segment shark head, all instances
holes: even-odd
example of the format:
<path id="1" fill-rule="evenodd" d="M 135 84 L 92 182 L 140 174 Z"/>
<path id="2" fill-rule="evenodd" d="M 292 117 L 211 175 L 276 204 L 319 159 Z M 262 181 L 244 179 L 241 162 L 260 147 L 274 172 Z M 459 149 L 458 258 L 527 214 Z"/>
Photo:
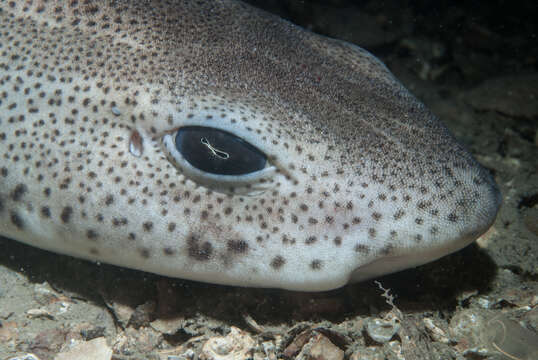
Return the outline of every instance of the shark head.
<path id="1" fill-rule="evenodd" d="M 492 225 L 500 204 L 500 194 L 492 178 L 454 138 L 440 121 L 401 85 L 378 59 L 357 46 L 313 34 L 278 18 L 235 1 L 207 2 L 181 1 L 67 3 L 56 1 L 31 5 L 0 1 L 1 54 L 0 61 L 0 149 L 3 157 L 0 166 L 0 233 L 8 237 L 56 252 L 170 276 L 222 284 L 308 290 L 324 290 L 426 263 L 468 245 Z"/>

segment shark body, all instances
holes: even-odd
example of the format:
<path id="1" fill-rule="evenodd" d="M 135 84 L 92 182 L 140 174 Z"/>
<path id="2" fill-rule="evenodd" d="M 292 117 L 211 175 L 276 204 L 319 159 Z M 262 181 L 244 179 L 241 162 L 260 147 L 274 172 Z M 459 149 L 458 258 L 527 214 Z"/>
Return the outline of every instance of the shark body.
<path id="1" fill-rule="evenodd" d="M 51 251 L 175 277 L 222 284 L 318 291 L 423 264 L 466 246 L 492 226 L 501 197 L 492 178 L 425 107 L 402 86 L 379 60 L 358 46 L 316 35 L 278 18 L 237 1 L 2 1 L 0 5 L 0 235 Z M 213 163 L 225 164 L 217 169 Z"/>

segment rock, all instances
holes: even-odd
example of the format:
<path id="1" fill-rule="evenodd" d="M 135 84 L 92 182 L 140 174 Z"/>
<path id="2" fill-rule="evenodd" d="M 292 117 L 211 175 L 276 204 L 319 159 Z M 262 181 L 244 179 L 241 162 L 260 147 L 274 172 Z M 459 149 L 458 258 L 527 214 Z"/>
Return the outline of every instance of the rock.
<path id="1" fill-rule="evenodd" d="M 277 350 L 275 344 L 271 341 L 266 341 L 261 344 L 263 349 L 264 354 L 266 359 L 271 360 L 276 360 L 277 358 Z"/>
<path id="2" fill-rule="evenodd" d="M 30 353 L 28 354 L 27 354 L 15 357 L 10 358 L 7 360 L 41 360 L 35 355 Z"/>
<path id="3" fill-rule="evenodd" d="M 196 355 L 194 351 L 190 349 L 188 349 L 183 353 L 179 355 L 160 355 L 160 360 L 192 360 L 196 358 Z"/>
<path id="4" fill-rule="evenodd" d="M 17 338 L 18 330 L 18 325 L 15 321 L 11 321 L 9 322 L 0 322 L 0 343 L 2 344 L 6 344 L 11 341 L 16 339 Z"/>
<path id="5" fill-rule="evenodd" d="M 332 343 L 328 338 L 323 335 L 319 333 L 315 333 L 315 335 L 309 339 L 308 343 L 304 345 L 296 359 L 301 360 L 342 360 L 344 357 L 344 351 Z"/>
<path id="6" fill-rule="evenodd" d="M 390 318 L 386 319 L 375 318 L 368 321 L 365 328 L 367 333 L 371 339 L 379 343 L 385 343 L 391 340 L 393 337 L 401 328 L 399 320 L 395 316 Z"/>
<path id="7" fill-rule="evenodd" d="M 80 360 L 110 360 L 112 356 L 112 349 L 106 344 L 106 340 L 103 336 L 89 341 L 77 343 L 72 347 L 68 351 L 60 353 L 53 360 L 71 360 L 75 359 Z"/>
<path id="8" fill-rule="evenodd" d="M 196 352 L 192 349 L 198 349 L 202 346 L 202 342 L 205 340 L 202 336 L 198 337 L 191 338 L 177 347 L 161 349 L 157 350 L 159 360 L 190 360 L 197 359 Z"/>
<path id="9" fill-rule="evenodd" d="M 484 333 L 486 322 L 485 318 L 482 314 L 474 310 L 466 309 L 457 312 L 452 318 L 449 325 L 449 330 L 450 336 L 454 338 L 458 343 L 456 347 L 460 352 L 475 348 L 484 344 L 480 336 Z"/>
<path id="10" fill-rule="evenodd" d="M 156 305 L 154 301 L 149 301 L 145 303 L 137 306 L 131 316 L 129 320 L 128 325 L 137 328 L 139 328 L 143 326 L 147 326 L 150 322 L 151 316 L 155 310 Z"/>
<path id="11" fill-rule="evenodd" d="M 122 327 L 126 328 L 131 318 L 131 317 L 135 310 L 133 307 L 115 301 L 107 302 L 105 301 L 107 305 L 112 311 L 115 317 Z"/>
<path id="12" fill-rule="evenodd" d="M 185 319 L 183 315 L 177 315 L 176 317 L 168 318 L 160 318 L 155 320 L 150 323 L 150 326 L 157 331 L 168 335 L 172 335 L 182 329 L 185 322 Z"/>
<path id="13" fill-rule="evenodd" d="M 68 330 L 64 328 L 55 328 L 51 329 L 47 329 L 42 331 L 30 341 L 29 345 L 27 350 L 28 350 L 37 356 L 41 358 L 48 359 L 52 358 L 54 354 L 58 353 L 62 347 L 66 342 L 66 338 Z"/>
<path id="14" fill-rule="evenodd" d="M 403 354 L 402 344 L 398 341 L 390 341 L 385 345 L 392 355 L 393 353 L 397 359 L 402 360 L 406 360 Z"/>
<path id="15" fill-rule="evenodd" d="M 442 343 L 446 344 L 450 343 L 450 340 L 445 332 L 438 326 L 437 326 L 432 318 L 424 318 L 423 322 L 430 335 L 433 339 Z"/>
<path id="16" fill-rule="evenodd" d="M 382 352 L 381 353 L 379 349 L 376 345 L 376 347 L 367 347 L 369 348 L 359 350 L 355 352 L 350 356 L 350 360 L 383 360 L 386 358 L 385 357 Z"/>
<path id="17" fill-rule="evenodd" d="M 478 311 L 470 309 L 466 309 L 458 312 L 451 320 L 449 330 L 451 334 L 458 342 L 455 348 L 465 356 L 470 357 L 486 357 L 501 353 L 512 359 L 534 359 L 538 358 L 538 336 L 533 332 L 526 329 L 516 322 L 502 315 L 491 316 L 491 312 Z"/>
<path id="18" fill-rule="evenodd" d="M 518 322 L 511 320 L 501 314 L 496 316 L 487 322 L 487 327 L 485 330 L 485 336 L 488 348 L 492 353 L 497 352 L 501 353 L 511 359 L 538 359 L 538 335 L 521 326 Z"/>
<path id="19" fill-rule="evenodd" d="M 128 327 L 124 332 L 127 337 L 127 340 L 121 350 L 123 354 L 124 353 L 138 352 L 145 353 L 149 353 L 155 351 L 163 341 L 163 334 L 156 331 L 150 327 L 144 327 L 137 329 L 132 327 Z M 116 351 L 116 343 L 114 346 Z"/>
<path id="20" fill-rule="evenodd" d="M 90 326 L 86 326 L 79 331 L 80 334 L 83 339 L 87 341 L 92 340 L 96 338 L 103 337 L 105 334 L 106 329 L 104 326 L 100 326 L 91 324 L 88 325 Z"/>
<path id="21" fill-rule="evenodd" d="M 42 283 L 34 285 L 34 291 L 33 295 L 34 299 L 38 304 L 43 306 L 49 304 L 58 300 L 61 295 L 56 292 L 46 281 Z"/>
<path id="22" fill-rule="evenodd" d="M 26 313 L 29 319 L 38 318 L 45 318 L 51 320 L 55 319 L 54 318 L 54 316 L 48 311 L 44 309 L 28 309 Z"/>
<path id="23" fill-rule="evenodd" d="M 202 351 L 199 358 L 202 360 L 245 360 L 252 357 L 255 344 L 255 341 L 245 332 L 235 327 L 231 327 L 230 333 L 224 337 L 213 337 L 206 341 L 202 348 Z"/>
<path id="24" fill-rule="evenodd" d="M 312 330 L 308 329 L 300 333 L 296 336 L 295 336 L 293 340 L 286 348 L 283 353 L 286 358 L 292 358 L 296 356 L 301 350 L 303 347 L 309 340 L 312 335 Z"/>
<path id="25" fill-rule="evenodd" d="M 515 117 L 522 117 L 531 119 L 538 116 L 538 74 L 531 74 L 527 75 L 522 75 L 502 77 L 485 81 L 479 86 L 469 91 L 464 94 L 464 101 L 473 107 L 478 110 L 487 110 L 496 111 L 505 115 Z"/>

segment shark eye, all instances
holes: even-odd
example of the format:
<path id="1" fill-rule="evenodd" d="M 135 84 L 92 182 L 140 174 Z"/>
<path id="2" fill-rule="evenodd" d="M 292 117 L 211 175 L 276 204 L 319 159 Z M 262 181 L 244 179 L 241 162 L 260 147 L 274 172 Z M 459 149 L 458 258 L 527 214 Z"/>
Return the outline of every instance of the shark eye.
<path id="1" fill-rule="evenodd" d="M 228 132 L 219 129 L 197 126 L 187 126 L 179 129 L 175 137 L 175 145 L 176 149 L 183 157 L 188 162 L 194 167 L 202 171 L 213 174 L 224 175 L 242 175 L 252 173 L 261 170 L 266 166 L 267 158 L 265 154 L 249 143 L 238 137 Z"/>
<path id="2" fill-rule="evenodd" d="M 230 132 L 218 128 L 190 125 L 165 133 L 162 139 L 162 145 L 168 159 L 178 170 L 180 174 L 200 185 L 219 192 L 230 194 L 256 195 L 265 191 L 274 185 L 274 177 L 277 170 L 270 162 L 268 156 L 258 148 L 242 138 Z"/>

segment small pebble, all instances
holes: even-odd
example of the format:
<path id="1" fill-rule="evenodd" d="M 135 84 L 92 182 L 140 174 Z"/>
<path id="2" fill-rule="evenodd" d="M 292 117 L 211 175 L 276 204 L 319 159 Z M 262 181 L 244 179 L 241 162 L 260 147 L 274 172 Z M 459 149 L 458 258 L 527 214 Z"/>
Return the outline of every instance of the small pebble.
<path id="1" fill-rule="evenodd" d="M 434 323 L 433 319 L 429 318 L 425 318 L 423 321 L 427 330 L 428 330 L 433 339 L 442 343 L 446 344 L 450 343 L 450 339 L 449 339 L 444 331 Z"/>
<path id="2" fill-rule="evenodd" d="M 80 360 L 110 360 L 112 356 L 112 349 L 108 346 L 104 337 L 100 337 L 90 341 L 77 343 L 73 346 L 67 351 L 59 353 L 54 359 L 57 360 L 71 360 L 75 359 Z"/>
<path id="3" fill-rule="evenodd" d="M 199 358 L 202 360 L 244 360 L 251 359 L 255 345 L 255 341 L 245 332 L 235 327 L 231 327 L 231 331 L 227 336 L 221 337 L 213 337 L 206 341 L 202 348 L 202 351 Z"/>
<path id="4" fill-rule="evenodd" d="M 385 343 L 391 340 L 396 333 L 400 330 L 400 324 L 396 317 L 387 320 L 377 318 L 369 320 L 366 325 L 366 331 L 370 338 L 375 341 L 379 343 Z"/>
<path id="5" fill-rule="evenodd" d="M 7 359 L 10 360 L 41 360 L 35 355 L 30 353 L 28 354 L 27 354 L 11 358 Z"/>
<path id="6" fill-rule="evenodd" d="M 51 313 L 46 310 L 42 309 L 31 309 L 26 312 L 26 313 L 29 318 L 44 318 L 52 320 L 54 319 L 54 317 Z"/>
<path id="7" fill-rule="evenodd" d="M 344 357 L 344 351 L 335 345 L 326 337 L 320 333 L 316 333 L 308 342 L 302 349 L 296 359 L 299 360 L 309 360 L 313 359 L 318 360 L 342 360 Z"/>

